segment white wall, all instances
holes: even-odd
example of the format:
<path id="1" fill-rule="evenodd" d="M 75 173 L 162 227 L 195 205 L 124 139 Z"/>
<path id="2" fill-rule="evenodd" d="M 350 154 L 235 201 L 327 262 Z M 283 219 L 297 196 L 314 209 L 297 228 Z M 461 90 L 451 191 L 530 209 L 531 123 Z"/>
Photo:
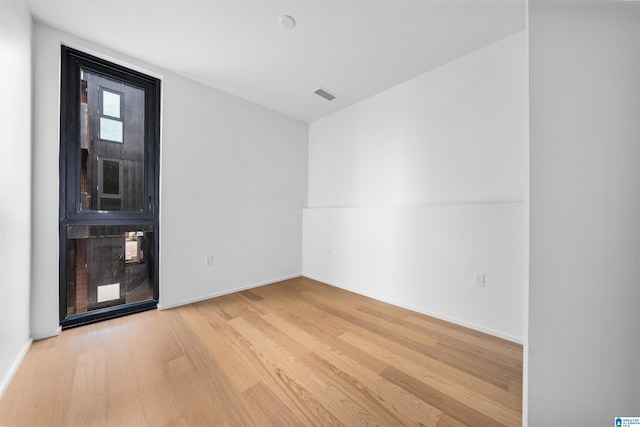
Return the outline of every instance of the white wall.
<path id="1" fill-rule="evenodd" d="M 59 76 L 61 43 L 105 57 L 162 78 L 163 91 L 160 237 L 160 307 L 169 307 L 255 285 L 301 274 L 302 210 L 306 203 L 308 126 L 300 122 L 88 42 L 39 24 L 35 24 L 35 56 L 34 215 L 34 288 L 31 311 L 33 336 L 37 337 L 55 334 L 58 323 L 58 234 L 57 230 L 59 123 Z M 213 254 L 215 266 L 204 268 L 204 257 Z"/>
<path id="2" fill-rule="evenodd" d="M 530 41 L 530 146 L 531 211 L 529 354 L 529 425 L 613 425 L 614 416 L 640 416 L 640 321 L 638 315 L 640 296 L 640 2 L 561 2 L 531 1 L 529 13 Z"/>
<path id="3" fill-rule="evenodd" d="M 31 74 L 32 19 L 29 12 L 21 2 L 10 0 L 1 0 L 0 5 L 0 288 L 0 397 L 2 396 L 30 345 L 29 303 L 30 287 L 31 228 Z"/>
<path id="4" fill-rule="evenodd" d="M 166 75 L 164 81 L 164 109 L 162 158 L 161 243 L 161 306 L 170 306 L 302 274 L 302 209 L 306 204 L 307 174 L 308 125 L 218 91 L 178 77 Z M 204 256 L 214 255 L 214 267 L 204 267 Z"/>
<path id="5" fill-rule="evenodd" d="M 311 124 L 309 140 L 309 209 L 305 211 L 303 274 L 387 301 L 441 317 L 519 342 L 523 341 L 524 238 L 524 200 L 527 96 L 526 35 L 521 32 Z M 480 289 L 472 286 L 473 272 L 486 272 L 486 288 Z"/>
<path id="6" fill-rule="evenodd" d="M 523 207 L 521 203 L 452 205 L 409 207 L 307 209 L 304 218 L 304 267 L 305 275 L 366 295 L 461 324 L 515 341 L 522 342 L 522 313 L 523 225 Z M 473 272 L 486 272 L 486 288 L 471 286 Z"/>

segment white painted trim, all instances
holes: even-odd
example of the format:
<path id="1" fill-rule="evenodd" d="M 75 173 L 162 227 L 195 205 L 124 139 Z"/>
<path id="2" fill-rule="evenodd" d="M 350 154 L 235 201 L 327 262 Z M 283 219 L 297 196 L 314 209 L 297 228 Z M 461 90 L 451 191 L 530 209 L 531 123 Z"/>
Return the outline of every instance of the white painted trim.
<path id="1" fill-rule="evenodd" d="M 20 352 L 14 361 L 7 373 L 0 383 L 0 400 L 8 388 L 12 380 L 23 361 L 32 344 L 33 340 L 29 339 L 25 344 Z"/>
<path id="2" fill-rule="evenodd" d="M 341 289 L 342 289 L 370 298 L 406 309 L 442 320 L 480 332 L 488 334 L 498 338 L 504 339 L 511 342 L 522 345 L 523 344 L 522 339 L 517 337 L 487 328 L 452 317 L 410 306 L 405 304 L 401 304 L 395 301 L 385 299 L 381 299 L 375 295 L 359 292 L 361 291 L 347 287 L 316 277 L 308 275 L 303 276 Z"/>
<path id="3" fill-rule="evenodd" d="M 35 341 L 49 338 L 57 336 L 61 334 L 62 329 L 60 326 L 54 330 L 38 333 L 36 333 L 32 334 L 32 340 Z"/>
<path id="4" fill-rule="evenodd" d="M 165 310 L 210 299 L 213 298 L 238 292 L 245 290 L 251 289 L 275 283 L 282 281 L 300 277 L 303 275 L 299 274 L 295 274 L 261 282 L 256 283 L 211 294 L 206 295 L 191 299 L 184 300 L 179 302 L 165 305 L 158 304 L 158 310 Z"/>
<path id="5" fill-rule="evenodd" d="M 524 258 L 523 323 L 523 361 L 522 406 L 522 427 L 528 427 L 529 375 L 529 310 L 530 288 L 530 213 L 531 209 L 530 188 L 530 178 L 531 174 L 530 169 L 531 156 L 530 141 L 531 137 L 530 128 L 530 78 L 529 74 L 530 66 L 530 40 L 529 17 L 529 1 L 527 0 L 525 10 L 525 29 L 526 69 L 527 95 L 526 109 L 527 119 L 525 120 L 526 136 L 525 165 L 524 176 L 525 176 L 524 187 L 525 196 L 524 223 Z"/>
<path id="6" fill-rule="evenodd" d="M 424 203 L 416 204 L 381 205 L 330 205 L 325 206 L 321 205 L 315 206 L 310 206 L 304 209 L 338 209 L 379 208 L 391 209 L 414 208 L 426 207 L 449 206 L 460 206 L 491 205 L 502 205 L 517 204 L 521 205 L 526 203 L 526 200 L 522 199 L 466 199 L 464 200 L 437 200 Z"/>

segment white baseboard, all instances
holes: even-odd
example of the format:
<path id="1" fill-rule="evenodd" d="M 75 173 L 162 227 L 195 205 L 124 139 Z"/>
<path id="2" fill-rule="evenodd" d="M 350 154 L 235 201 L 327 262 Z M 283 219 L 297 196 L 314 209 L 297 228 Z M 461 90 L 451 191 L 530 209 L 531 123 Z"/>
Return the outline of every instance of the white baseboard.
<path id="1" fill-rule="evenodd" d="M 325 280 L 321 278 L 306 275 L 302 276 L 342 289 L 380 301 L 413 311 L 422 314 L 442 320 L 480 332 L 518 344 L 523 345 L 523 340 L 521 338 L 468 322 L 449 316 L 404 304 L 394 301 L 386 299 L 382 299 L 375 295 L 366 293 Z"/>
<path id="2" fill-rule="evenodd" d="M 44 332 L 34 333 L 31 338 L 35 341 L 43 339 L 45 339 L 57 336 L 61 334 L 62 329 L 59 325 L 59 327 L 53 330 L 48 331 Z"/>
<path id="3" fill-rule="evenodd" d="M 33 340 L 29 339 L 24 345 L 20 352 L 14 361 L 9 370 L 6 374 L 1 380 L 0 385 L 0 399 L 2 399 L 12 380 L 20 366 L 32 344 Z"/>
<path id="4" fill-rule="evenodd" d="M 190 299 L 180 301 L 175 303 L 167 304 L 158 304 L 158 310 L 165 310 L 197 302 L 206 300 L 217 297 L 263 286 L 294 278 L 301 277 L 301 274 L 295 274 L 266 281 L 235 288 Z"/>

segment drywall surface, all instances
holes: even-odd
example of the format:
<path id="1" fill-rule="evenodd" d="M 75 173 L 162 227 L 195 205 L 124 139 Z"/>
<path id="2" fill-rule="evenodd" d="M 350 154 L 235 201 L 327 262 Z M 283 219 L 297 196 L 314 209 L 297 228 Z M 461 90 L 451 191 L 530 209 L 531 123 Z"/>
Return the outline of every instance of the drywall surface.
<path id="1" fill-rule="evenodd" d="M 306 204 L 307 185 L 308 125 L 218 91 L 184 79 L 166 75 L 164 81 L 162 165 L 161 234 L 162 267 L 161 306 L 169 306 L 301 274 L 302 256 L 302 209 Z M 214 256 L 213 267 L 204 267 L 204 258 L 208 255 Z"/>
<path id="2" fill-rule="evenodd" d="M 526 113 L 526 48 L 524 31 L 516 34 L 327 117 L 311 123 L 309 141 L 309 207 L 388 206 L 415 206 L 433 203 L 480 202 L 523 199 L 523 163 Z"/>
<path id="3" fill-rule="evenodd" d="M 0 2 L 0 237 L 0 397 L 2 396 L 30 345 L 29 301 L 31 276 L 31 136 L 31 74 L 32 22 L 30 14 L 22 2 L 9 0 Z"/>
<path id="4" fill-rule="evenodd" d="M 524 199 L 527 104 L 526 33 L 520 32 L 332 115 L 311 123 L 309 141 L 309 208 L 305 213 L 303 273 L 348 289 L 487 331 L 519 342 L 523 340 Z M 473 287 L 473 272 L 486 272 L 486 288 Z"/>
<path id="5" fill-rule="evenodd" d="M 523 205 L 519 203 L 500 204 L 452 205 L 412 207 L 381 207 L 306 209 L 304 217 L 304 275 L 388 302 L 457 323 L 517 342 L 522 342 L 522 296 L 523 247 Z M 474 272 L 485 272 L 485 287 L 472 286 Z"/>
<path id="6" fill-rule="evenodd" d="M 561 2 L 531 1 L 529 5 L 530 53 L 530 195 L 531 207 L 528 425 L 613 425 L 616 416 L 640 416 L 640 322 L 637 315 L 640 295 L 640 83 L 640 2 Z"/>
<path id="7" fill-rule="evenodd" d="M 148 73 L 162 79 L 162 112 L 160 224 L 160 307 L 169 307 L 296 275 L 301 274 L 302 208 L 306 205 L 308 125 L 128 57 L 108 49 L 37 23 L 35 27 L 35 54 L 34 227 L 34 255 L 38 268 L 34 270 L 34 290 L 32 302 L 32 331 L 35 337 L 54 334 L 58 324 L 58 186 L 60 45 L 64 44 Z M 213 256 L 214 266 L 204 267 L 205 256 Z"/>

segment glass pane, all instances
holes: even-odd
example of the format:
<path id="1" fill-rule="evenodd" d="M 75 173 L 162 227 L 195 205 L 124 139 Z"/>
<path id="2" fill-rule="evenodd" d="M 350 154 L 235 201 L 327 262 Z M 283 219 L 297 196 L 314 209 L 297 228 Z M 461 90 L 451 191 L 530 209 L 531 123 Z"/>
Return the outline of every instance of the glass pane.
<path id="1" fill-rule="evenodd" d="M 102 90 L 103 98 L 102 114 L 117 118 L 121 118 L 120 111 L 120 95 L 115 93 Z"/>
<path id="2" fill-rule="evenodd" d="M 108 194 L 120 194 L 120 166 L 119 162 L 107 160 L 103 160 L 103 193 Z"/>
<path id="3" fill-rule="evenodd" d="M 145 92 L 142 88 L 83 69 L 80 82 L 81 92 L 80 108 L 81 130 L 78 158 L 81 164 L 78 178 L 80 193 L 77 197 L 81 211 L 101 211 L 144 212 L 147 205 L 145 178 Z M 119 195 L 118 199 L 106 200 L 106 195 Z M 120 170 L 115 170 L 118 163 Z"/>
<path id="4" fill-rule="evenodd" d="M 128 226 L 67 226 L 67 315 L 77 314 L 114 306 L 153 299 L 154 259 L 154 234 L 152 225 L 132 225 Z"/>
<path id="5" fill-rule="evenodd" d="M 101 198 L 100 199 L 100 210 L 105 211 L 121 211 L 122 209 L 122 200 L 119 198 L 109 198 L 103 197 Z"/>
<path id="6" fill-rule="evenodd" d="M 101 116 L 100 121 L 100 139 L 105 140 L 117 142 L 123 142 L 123 123 L 119 121 L 105 118 Z"/>

